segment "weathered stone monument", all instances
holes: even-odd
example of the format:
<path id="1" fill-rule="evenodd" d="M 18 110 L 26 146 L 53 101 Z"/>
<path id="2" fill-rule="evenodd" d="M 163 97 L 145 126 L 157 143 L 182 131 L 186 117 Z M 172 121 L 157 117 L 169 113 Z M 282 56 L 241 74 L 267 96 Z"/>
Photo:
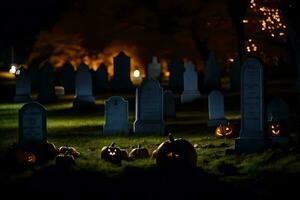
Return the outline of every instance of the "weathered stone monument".
<path id="1" fill-rule="evenodd" d="M 47 130 L 46 111 L 44 107 L 40 104 L 36 102 L 32 102 L 24 105 L 19 111 L 19 144 L 25 147 L 33 142 L 38 143 L 45 143 L 47 140 Z"/>
<path id="2" fill-rule="evenodd" d="M 181 95 L 181 103 L 186 103 L 195 101 L 195 100 L 200 98 L 200 93 L 198 89 L 198 75 L 196 71 L 195 72 L 195 67 L 193 63 L 190 61 L 184 64 L 186 69 L 184 73 L 184 90 L 182 94 Z"/>
<path id="3" fill-rule="evenodd" d="M 99 67 L 95 73 L 95 88 L 97 92 L 102 92 L 108 90 L 109 79 L 107 69 L 105 65 L 105 64 L 102 63 Z"/>
<path id="4" fill-rule="evenodd" d="M 130 77 L 130 64 L 131 66 L 130 58 L 124 52 L 120 52 L 115 58 L 114 56 L 114 76 L 112 82 L 112 88 L 115 90 L 120 90 L 124 91 L 129 90 L 132 88 L 132 83 Z"/>
<path id="5" fill-rule="evenodd" d="M 128 102 L 126 101 L 121 97 L 117 96 L 114 96 L 109 98 L 109 99 L 105 101 L 105 122 L 103 128 L 103 134 L 106 135 L 127 134 L 129 133 L 128 124 Z"/>
<path id="6" fill-rule="evenodd" d="M 256 152 L 263 151 L 265 146 L 264 133 L 264 79 L 263 66 L 257 59 L 253 58 L 249 58 L 242 66 L 241 99 L 241 125 L 240 136 L 235 141 L 235 148 L 236 152 L 240 153 L 249 152 Z"/>
<path id="7" fill-rule="evenodd" d="M 74 68 L 70 62 L 66 62 L 62 68 L 61 67 L 60 73 L 60 77 L 59 81 L 60 83 L 64 88 L 64 90 L 65 94 L 69 94 L 74 92 L 75 88 L 75 73 Z"/>
<path id="8" fill-rule="evenodd" d="M 49 103 L 53 102 L 57 100 L 57 98 L 55 94 L 55 74 L 53 66 L 48 62 L 46 62 L 40 71 L 40 85 L 39 90 L 38 101 L 44 103 Z"/>
<path id="9" fill-rule="evenodd" d="M 15 75 L 16 79 L 16 91 L 14 99 L 15 102 L 26 102 L 31 101 L 31 89 L 30 76 L 28 71 L 22 67 L 21 68 L 17 70 Z"/>
<path id="10" fill-rule="evenodd" d="M 84 106 L 90 106 L 95 104 L 95 100 L 93 96 L 92 89 L 92 77 L 90 72 L 88 66 L 82 63 L 81 63 L 76 73 L 75 82 L 75 86 L 76 94 L 75 98 L 73 102 L 73 107 Z"/>
<path id="11" fill-rule="evenodd" d="M 220 91 L 216 90 L 213 90 L 208 96 L 208 112 L 209 118 L 208 123 L 207 123 L 209 127 L 218 126 L 218 125 L 226 123 L 227 120 L 225 119 L 224 114 L 224 99 L 223 95 Z"/>
<path id="12" fill-rule="evenodd" d="M 143 81 L 140 87 L 136 89 L 136 118 L 133 129 L 134 133 L 138 135 L 143 134 L 157 134 L 162 135 L 165 131 L 165 126 L 163 118 L 163 91 L 158 81 L 153 79 L 148 79 Z"/>
<path id="13" fill-rule="evenodd" d="M 163 105 L 164 117 L 176 117 L 176 106 L 174 94 L 170 90 L 166 90 L 165 92 L 164 90 L 163 97 L 163 103 L 164 101 Z"/>
<path id="14" fill-rule="evenodd" d="M 205 80 L 204 78 L 205 87 L 210 90 L 212 89 L 216 89 L 220 88 L 220 70 L 219 63 L 218 65 L 215 55 L 216 54 L 212 51 L 210 51 L 209 56 L 205 64 Z"/>
<path id="15" fill-rule="evenodd" d="M 161 66 L 159 62 L 158 63 L 158 58 L 155 56 L 153 56 L 152 61 L 152 63 L 148 64 L 148 78 L 156 79 L 160 79 L 161 75 Z"/>
<path id="16" fill-rule="evenodd" d="M 169 88 L 172 90 L 183 90 L 184 80 L 183 81 L 184 71 L 184 64 L 182 60 L 178 58 L 173 58 L 170 63 L 168 69 L 170 74 L 169 79 Z"/>

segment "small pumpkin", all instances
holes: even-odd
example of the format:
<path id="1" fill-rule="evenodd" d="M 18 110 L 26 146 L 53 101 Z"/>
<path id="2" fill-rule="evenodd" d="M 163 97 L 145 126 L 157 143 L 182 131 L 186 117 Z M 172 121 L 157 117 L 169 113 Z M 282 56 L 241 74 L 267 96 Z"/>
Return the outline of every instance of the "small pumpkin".
<path id="1" fill-rule="evenodd" d="M 280 135 L 282 135 L 284 131 L 283 132 L 284 127 L 282 123 L 279 122 L 281 121 L 274 120 L 269 122 L 268 123 L 268 135 L 272 137 L 282 136 Z"/>
<path id="2" fill-rule="evenodd" d="M 131 149 L 133 150 L 129 153 L 129 157 L 132 159 L 142 159 L 149 158 L 150 154 L 149 156 L 149 151 L 145 148 L 143 147 L 139 144 L 137 148 Z"/>
<path id="3" fill-rule="evenodd" d="M 156 158 L 156 163 L 158 167 L 164 170 L 172 169 L 177 168 L 195 168 L 197 163 L 197 154 L 195 149 L 191 143 L 186 140 L 181 138 L 177 139 L 174 139 L 173 135 L 169 133 L 169 140 L 166 141 L 159 145 L 157 149 Z"/>
<path id="4" fill-rule="evenodd" d="M 79 157 L 80 153 L 73 147 L 65 146 L 61 146 L 58 150 L 58 154 L 69 154 L 73 156 L 75 160 L 76 159 Z"/>
<path id="5" fill-rule="evenodd" d="M 215 132 L 215 136 L 221 138 L 225 137 L 227 138 L 231 138 L 235 136 L 236 136 L 236 131 L 234 125 L 233 125 L 229 122 L 226 124 L 220 124 L 220 125 L 216 127 Z"/>
<path id="6" fill-rule="evenodd" d="M 37 160 L 37 158 L 35 154 L 33 153 L 28 152 L 24 152 L 24 163 L 28 165 L 32 165 L 36 164 Z"/>
<path id="7" fill-rule="evenodd" d="M 63 154 L 61 153 L 57 155 L 56 158 L 56 165 L 61 167 L 65 167 L 67 168 L 75 165 L 76 163 L 75 164 L 75 159 L 73 155 L 66 153 L 68 154 Z"/>
<path id="8" fill-rule="evenodd" d="M 114 141 L 111 145 L 105 146 L 102 148 L 101 153 L 101 159 L 103 159 L 108 162 L 110 162 L 114 164 L 120 164 L 123 158 L 123 155 L 121 149 L 115 145 Z"/>
<path id="9" fill-rule="evenodd" d="M 129 160 L 129 156 L 126 150 L 125 149 L 121 149 L 122 156 L 122 160 L 130 161 Z"/>

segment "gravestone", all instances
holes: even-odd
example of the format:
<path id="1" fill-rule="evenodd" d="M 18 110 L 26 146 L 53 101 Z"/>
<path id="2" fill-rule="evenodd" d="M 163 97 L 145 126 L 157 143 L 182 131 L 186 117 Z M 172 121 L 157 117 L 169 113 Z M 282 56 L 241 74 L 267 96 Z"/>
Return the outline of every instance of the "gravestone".
<path id="1" fill-rule="evenodd" d="M 169 79 L 169 88 L 172 90 L 183 90 L 184 80 L 183 82 L 184 70 L 184 64 L 182 60 L 178 58 L 173 58 L 170 63 L 169 65 L 169 69 L 168 69 L 170 74 Z"/>
<path id="2" fill-rule="evenodd" d="M 165 92 L 164 90 L 163 96 L 163 100 L 164 104 L 163 105 L 164 117 L 176 117 L 176 105 L 174 95 L 171 90 L 166 90 Z"/>
<path id="3" fill-rule="evenodd" d="M 92 89 L 92 77 L 90 72 L 88 66 L 82 63 L 81 63 L 76 73 L 75 80 L 75 88 L 76 94 L 75 98 L 73 102 L 73 107 L 84 106 L 88 106 L 93 105 L 95 104 L 95 100 L 93 96 Z"/>
<path id="4" fill-rule="evenodd" d="M 219 63 L 218 65 L 215 55 L 216 54 L 212 51 L 210 51 L 209 56 L 205 64 L 205 78 L 204 80 L 205 86 L 208 90 L 215 89 L 219 89 L 220 87 L 220 70 Z"/>
<path id="5" fill-rule="evenodd" d="M 69 94 L 74 92 L 75 88 L 75 73 L 74 68 L 70 62 L 66 62 L 64 66 L 61 68 L 60 73 L 60 81 L 59 79 L 60 84 L 64 87 L 65 94 Z"/>
<path id="6" fill-rule="evenodd" d="M 148 79 L 143 81 L 140 87 L 136 89 L 136 121 L 135 119 L 133 130 L 135 134 L 157 134 L 161 135 L 164 134 L 165 128 L 163 117 L 163 91 L 158 81 L 153 79 Z"/>
<path id="7" fill-rule="evenodd" d="M 18 69 L 15 76 L 16 76 L 16 93 L 14 99 L 15 102 L 26 102 L 31 101 L 31 96 L 30 98 L 31 93 L 31 89 L 30 76 L 28 70 L 27 70 L 22 67 L 19 69 Z"/>
<path id="8" fill-rule="evenodd" d="M 152 59 L 152 63 L 148 64 L 148 78 L 156 79 L 160 79 L 161 75 L 161 66 L 159 62 L 158 63 L 158 59 L 155 55 Z"/>
<path id="9" fill-rule="evenodd" d="M 242 64 L 240 60 L 241 59 L 236 59 L 232 65 L 231 64 L 230 75 L 230 89 L 233 90 L 239 90 L 241 85 L 241 70 Z"/>
<path id="10" fill-rule="evenodd" d="M 109 82 L 107 69 L 105 65 L 105 64 L 102 63 L 96 71 L 95 74 L 95 88 L 97 92 L 105 91 L 108 90 L 108 82 Z"/>
<path id="11" fill-rule="evenodd" d="M 276 120 L 284 122 L 288 122 L 289 108 L 288 104 L 282 99 L 279 97 L 274 97 L 269 105 L 268 104 L 267 111 L 267 115 L 268 121 Z"/>
<path id="12" fill-rule="evenodd" d="M 282 99 L 279 97 L 274 97 L 270 103 L 268 104 L 267 111 L 267 117 L 268 123 L 271 123 L 271 125 L 278 123 L 280 124 L 280 135 L 275 136 L 277 137 L 272 137 L 272 142 L 282 144 L 287 144 L 289 139 L 288 140 L 289 115 L 289 107 L 287 103 Z M 273 131 L 275 130 L 270 129 Z"/>
<path id="13" fill-rule="evenodd" d="M 103 134 L 106 135 L 124 134 L 128 134 L 129 133 L 128 124 L 128 102 L 126 101 L 121 97 L 117 96 L 114 96 L 109 98 L 109 99 L 105 101 L 105 122 L 103 128 Z"/>
<path id="14" fill-rule="evenodd" d="M 40 81 L 39 92 L 38 101 L 44 103 L 48 103 L 53 102 L 57 100 L 57 98 L 55 94 L 55 74 L 53 66 L 48 62 L 46 62 L 43 66 L 40 71 Z"/>
<path id="15" fill-rule="evenodd" d="M 207 123 L 209 127 L 218 126 L 218 125 L 226 123 L 226 120 L 224 116 L 224 99 L 223 95 L 220 91 L 216 90 L 213 90 L 208 96 L 208 112 L 209 118 L 208 123 Z"/>
<path id="16" fill-rule="evenodd" d="M 185 69 L 186 67 L 184 74 L 184 90 L 182 94 L 181 95 L 181 103 L 186 103 L 195 101 L 195 100 L 200 98 L 200 93 L 198 89 L 198 75 L 196 71 L 195 72 L 195 67 L 193 63 L 190 61 L 186 63 L 185 64 Z"/>
<path id="17" fill-rule="evenodd" d="M 37 90 L 39 89 L 40 77 L 40 70 L 38 68 L 38 64 L 36 62 L 32 62 L 28 67 L 29 71 L 30 81 L 31 85 L 31 89 L 32 91 Z"/>
<path id="18" fill-rule="evenodd" d="M 112 83 L 112 88 L 115 90 L 119 90 L 123 91 L 130 90 L 132 87 L 132 83 L 130 77 L 130 64 L 131 66 L 130 58 L 124 52 L 120 52 L 115 58 L 114 56 L 114 75 L 111 85 Z"/>
<path id="19" fill-rule="evenodd" d="M 264 150 L 265 145 L 264 134 L 264 80 L 263 67 L 257 59 L 253 58 L 249 58 L 242 66 L 241 99 L 241 125 L 240 136 L 235 141 L 235 148 L 238 153 L 249 152 L 258 152 Z"/>
<path id="20" fill-rule="evenodd" d="M 46 115 L 46 111 L 44 107 L 40 104 L 35 102 L 31 102 L 24 105 L 19 111 L 19 144 L 26 147 L 26 146 L 31 144 L 33 142 L 41 143 L 42 144 L 46 142 L 47 140 L 47 132 Z"/>

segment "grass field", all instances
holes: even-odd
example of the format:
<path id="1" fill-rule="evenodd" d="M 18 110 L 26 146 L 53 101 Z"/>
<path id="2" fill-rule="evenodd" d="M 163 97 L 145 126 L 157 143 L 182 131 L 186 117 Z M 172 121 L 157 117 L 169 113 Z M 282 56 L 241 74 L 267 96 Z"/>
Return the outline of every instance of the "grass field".
<path id="1" fill-rule="evenodd" d="M 235 155 L 225 155 L 225 148 L 234 145 L 234 139 L 216 139 L 212 130 L 207 128 L 207 101 L 205 97 L 194 104 L 184 105 L 177 104 L 177 118 L 166 119 L 166 130 L 173 133 L 175 137 L 182 137 L 191 142 L 196 148 L 198 158 L 197 167 L 196 185 L 190 183 L 183 194 L 192 189 L 197 194 L 205 194 L 210 196 L 216 193 L 229 195 L 239 192 L 251 193 L 255 197 L 274 197 L 280 192 L 279 188 L 285 188 L 290 192 L 294 187 L 294 182 L 299 178 L 300 170 L 300 158 L 299 137 L 294 128 L 291 132 L 291 145 L 287 148 L 279 148 L 269 149 L 262 153 Z M 132 134 L 128 136 L 114 136 L 110 137 L 102 135 L 102 128 L 104 121 L 104 100 L 113 94 L 106 94 L 97 97 L 96 107 L 91 109 L 76 110 L 72 108 L 72 96 L 66 96 L 57 103 L 45 105 L 47 112 L 47 118 L 48 140 L 58 147 L 64 145 L 74 146 L 81 154 L 76 161 L 76 172 L 72 172 L 72 176 L 67 176 L 68 184 L 77 184 L 86 191 L 99 186 L 106 188 L 102 194 L 106 194 L 110 191 L 109 186 L 103 186 L 100 180 L 105 180 L 110 185 L 114 183 L 134 184 L 134 179 L 138 180 L 147 187 L 158 184 L 163 188 L 164 179 L 155 172 L 156 164 L 154 159 L 148 159 L 133 161 L 122 161 L 121 167 L 106 162 L 100 159 L 100 151 L 102 147 L 113 142 L 128 152 L 139 144 L 143 145 L 151 152 L 162 142 L 166 140 L 167 136 L 136 136 Z M 61 180 L 62 173 L 51 172 L 55 162 L 51 161 L 41 166 L 36 166 L 18 171 L 11 170 L 5 164 L 5 153 L 7 148 L 18 141 L 18 111 L 22 105 L 3 101 L 0 105 L 0 157 L 2 163 L 0 173 L 2 184 L 9 189 L 26 185 L 37 187 L 39 181 L 48 185 L 54 181 Z M 240 115 L 239 102 L 239 97 L 235 95 L 228 95 L 225 99 L 225 117 L 234 123 L 239 122 Z M 129 126 L 132 133 L 132 125 L 134 121 L 134 95 L 122 94 L 129 102 Z M 180 179 L 180 185 L 192 179 Z M 171 178 L 166 184 L 179 181 Z M 152 199 L 151 194 L 145 195 L 146 199 Z M 146 191 L 141 186 L 135 186 L 144 192 Z M 80 180 L 72 181 L 75 176 Z M 219 188 L 212 190 L 217 184 Z M 198 186 L 203 188 L 197 191 Z M 46 178 L 43 173 L 47 174 Z"/>

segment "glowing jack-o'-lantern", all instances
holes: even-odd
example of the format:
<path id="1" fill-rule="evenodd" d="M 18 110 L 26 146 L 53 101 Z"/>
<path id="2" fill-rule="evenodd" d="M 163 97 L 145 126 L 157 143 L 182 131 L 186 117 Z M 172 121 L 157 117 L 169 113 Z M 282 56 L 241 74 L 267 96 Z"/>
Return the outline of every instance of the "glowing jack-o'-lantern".
<path id="1" fill-rule="evenodd" d="M 35 154 L 31 153 L 29 153 L 25 152 L 24 155 L 25 163 L 29 165 L 34 165 L 35 164 L 37 159 L 36 158 Z"/>
<path id="2" fill-rule="evenodd" d="M 269 136 L 273 136 L 271 137 L 277 136 L 281 136 L 283 131 L 282 128 L 283 128 L 281 123 L 278 121 L 272 121 L 268 123 L 268 132 Z"/>
<path id="3" fill-rule="evenodd" d="M 234 137 L 236 133 L 234 125 L 233 125 L 228 122 L 227 124 L 220 124 L 220 125 L 216 127 L 215 132 L 215 136 L 218 137 Z"/>

